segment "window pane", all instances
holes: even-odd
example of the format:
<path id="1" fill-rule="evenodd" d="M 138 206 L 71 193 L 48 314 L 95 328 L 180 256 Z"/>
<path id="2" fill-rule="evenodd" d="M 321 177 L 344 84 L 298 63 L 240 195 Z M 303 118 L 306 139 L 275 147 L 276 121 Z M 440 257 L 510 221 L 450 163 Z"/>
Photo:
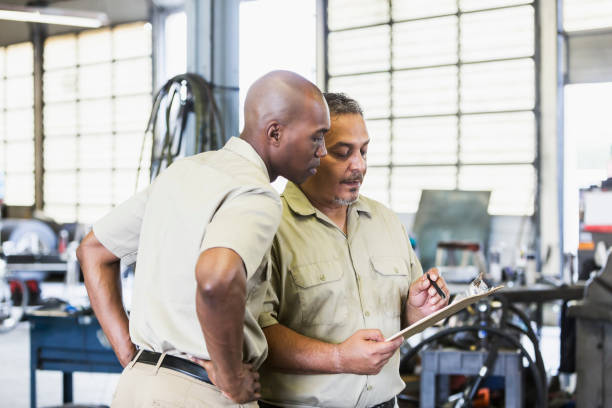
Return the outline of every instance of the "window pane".
<path id="1" fill-rule="evenodd" d="M 32 140 L 25 140 L 23 141 L 15 141 L 6 144 L 6 166 L 7 172 L 16 173 L 34 172 L 34 145 Z"/>
<path id="2" fill-rule="evenodd" d="M 113 208 L 109 205 L 98 205 L 94 204 L 92 205 L 80 205 L 77 210 L 77 215 L 80 222 L 87 224 L 92 224 L 101 218 Z"/>
<path id="3" fill-rule="evenodd" d="M 112 99 L 102 99 L 98 100 L 81 101 L 79 104 L 79 125 L 80 133 L 85 134 L 109 134 L 112 130 Z M 129 111 L 125 113 L 129 115 Z"/>
<path id="4" fill-rule="evenodd" d="M 393 20 L 399 20 L 412 19 L 449 14 L 453 14 L 457 12 L 457 0 L 439 0 L 435 1 L 427 0 L 409 0 L 407 1 L 393 1 L 392 6 Z"/>
<path id="5" fill-rule="evenodd" d="M 85 99 L 107 97 L 111 96 L 112 72 L 110 63 L 102 63 L 104 64 L 89 65 L 81 67 L 78 72 L 79 78 L 79 95 L 80 99 Z"/>
<path id="6" fill-rule="evenodd" d="M 6 48 L 6 76 L 9 77 L 29 75 L 33 73 L 33 49 L 32 44 L 28 42 L 29 43 L 22 43 L 11 45 Z"/>
<path id="7" fill-rule="evenodd" d="M 535 82 L 534 63 L 532 59 L 481 63 L 475 64 L 466 64 L 461 67 L 461 112 L 484 112 L 491 111 L 533 109 L 535 99 Z"/>
<path id="8" fill-rule="evenodd" d="M 79 167 L 82 169 L 110 169 L 112 165 L 112 137 L 108 135 L 94 136 L 81 136 L 79 139 Z M 110 201 L 110 194 L 108 198 Z"/>
<path id="9" fill-rule="evenodd" d="M 0 75 L 0 112 L 6 107 L 5 100 L 5 81 Z M 2 131 L 0 128 L 0 132 Z M 0 114 L 1 116 L 1 112 Z"/>
<path id="10" fill-rule="evenodd" d="M 66 222 L 73 222 L 77 219 L 76 214 L 76 204 L 64 205 L 58 205 L 46 203 L 45 204 L 44 212 L 52 218 L 57 222 L 61 223 Z"/>
<path id="11" fill-rule="evenodd" d="M 57 136 L 62 136 L 73 135 L 77 133 L 77 106 L 75 102 L 69 102 L 65 103 L 56 103 L 46 104 L 44 107 L 44 130 L 46 138 Z"/>
<path id="12" fill-rule="evenodd" d="M 459 0 L 460 8 L 463 11 L 469 11 L 493 8 L 524 4 L 532 3 L 534 0 Z"/>
<path id="13" fill-rule="evenodd" d="M 115 168 L 124 169 L 135 169 L 138 167 L 144 133 L 120 133 L 115 136 L 115 146 L 113 156 Z M 150 160 L 150 143 L 147 143 L 143 152 L 143 159 L 145 159 L 148 164 Z"/>
<path id="14" fill-rule="evenodd" d="M 455 164 L 457 160 L 457 116 L 452 116 L 444 117 L 404 119 L 394 120 L 393 131 L 394 138 L 393 145 L 393 164 Z"/>
<path id="15" fill-rule="evenodd" d="M 389 192 L 388 188 L 389 180 L 389 168 L 385 167 L 368 167 L 360 193 L 367 197 L 378 201 L 387 206 L 389 205 Z"/>
<path id="16" fill-rule="evenodd" d="M 457 62 L 457 16 L 445 17 L 395 24 L 393 28 L 393 68 L 397 69 L 404 68 L 449 64 Z"/>
<path id="17" fill-rule="evenodd" d="M 392 188 L 391 192 L 392 200 L 392 207 L 394 211 L 399 212 L 415 213 L 418 207 L 422 189 L 454 189 L 456 186 L 456 166 L 443 166 L 439 167 L 429 166 L 427 167 L 416 167 L 394 168 L 392 178 Z"/>
<path id="18" fill-rule="evenodd" d="M 68 34 L 69 35 L 54 36 L 47 39 L 44 46 L 44 60 L 43 64 L 45 70 L 54 70 L 52 69 L 71 67 L 77 64 L 77 46 L 76 35 L 72 34 Z"/>
<path id="19" fill-rule="evenodd" d="M 5 197 L 4 202 L 8 205 L 24 205 L 28 206 L 34 204 L 34 177 L 33 173 L 7 173 L 5 176 Z"/>
<path id="20" fill-rule="evenodd" d="M 329 34 L 329 55 L 328 68 L 331 75 L 349 74 L 353 73 L 388 70 L 390 67 L 390 29 L 388 25 L 338 32 Z"/>
<path id="21" fill-rule="evenodd" d="M 368 146 L 367 161 L 369 165 L 388 165 L 390 162 L 390 120 L 372 120 L 366 122 L 368 133 L 370 138 L 370 142 Z"/>
<path id="22" fill-rule="evenodd" d="M 115 128 L 117 132 L 130 132 L 134 131 L 139 132 L 144 132 L 149 118 L 151 107 L 151 95 L 143 95 L 141 96 L 118 97 L 113 100 L 114 104 Z"/>
<path id="23" fill-rule="evenodd" d="M 45 208 L 47 208 L 47 203 L 60 204 L 72 204 L 73 206 L 76 200 L 77 182 L 77 174 L 72 171 L 50 171 L 45 173 L 44 193 L 45 197 Z"/>
<path id="24" fill-rule="evenodd" d="M 114 172 L 113 177 L 113 183 L 114 187 L 113 194 L 115 203 L 121 203 L 129 198 L 135 194 L 136 181 L 136 177 L 137 173 L 136 168 L 131 170 L 122 170 Z"/>
<path id="25" fill-rule="evenodd" d="M 152 71 L 150 58 L 137 59 L 117 62 L 113 65 L 113 92 L 117 95 L 129 95 L 141 93 L 150 93 L 152 86 Z"/>
<path id="26" fill-rule="evenodd" d="M 47 183 L 47 177 L 48 171 L 61 170 L 70 170 L 71 175 L 77 166 L 77 142 L 76 138 L 72 136 L 66 137 L 56 137 L 45 139 L 44 146 L 45 185 L 46 189 Z M 45 196 L 45 202 L 47 199 L 46 194 Z"/>
<path id="27" fill-rule="evenodd" d="M 15 108 L 33 107 L 33 80 L 32 76 L 26 76 L 24 77 L 19 77 L 9 78 L 5 81 L 6 103 L 6 108 L 10 109 Z"/>
<path id="28" fill-rule="evenodd" d="M 110 29 L 106 28 L 86 31 L 78 35 L 78 60 L 79 64 L 90 64 L 109 61 L 112 59 L 111 50 L 111 46 L 112 42 Z"/>
<path id="29" fill-rule="evenodd" d="M 72 101 L 77 99 L 77 72 L 76 68 L 72 67 L 71 68 L 63 69 L 55 71 L 45 72 L 43 76 L 43 86 L 45 102 L 53 102 Z"/>
<path id="30" fill-rule="evenodd" d="M 128 24 L 116 27 L 112 32 L 113 44 L 113 59 L 121 59 L 145 56 L 149 56 L 151 53 L 151 33 L 150 24 L 146 23 L 136 23 L 132 24 Z"/>
<path id="31" fill-rule="evenodd" d="M 519 165 L 509 166 L 495 165 L 489 166 L 484 165 L 480 166 L 461 166 L 459 174 L 459 188 L 465 190 L 492 190 L 489 208 L 489 213 L 493 215 L 532 215 L 534 210 L 535 188 L 535 176 L 534 165 Z"/>
<path id="32" fill-rule="evenodd" d="M 342 92 L 355 99 L 359 102 L 363 109 L 365 118 L 378 118 L 390 116 L 390 105 L 389 84 L 390 74 L 386 73 L 379 73 L 375 74 L 363 75 L 348 77 L 331 78 L 329 82 L 329 88 L 330 92 Z"/>
<path id="33" fill-rule="evenodd" d="M 80 203 L 95 205 L 110 205 L 112 196 L 111 175 L 111 171 L 107 170 L 105 171 L 80 171 L 78 175 L 79 191 L 77 197 Z M 101 216 L 105 214 L 100 214 Z"/>
<path id="34" fill-rule="evenodd" d="M 32 109 L 26 109 L 24 110 L 12 110 L 6 111 L 5 116 L 6 123 L 5 126 L 6 131 L 5 136 L 6 140 L 33 140 L 34 136 L 34 118 Z"/>
<path id="35" fill-rule="evenodd" d="M 463 163 L 477 163 L 532 162 L 535 158 L 535 118 L 533 112 L 512 113 L 477 115 L 464 115 L 461 119 L 461 151 L 460 158 Z"/>
<path id="36" fill-rule="evenodd" d="M 573 31 L 593 29 L 612 27 L 612 2 L 609 0 L 563 0 L 563 27 L 565 31 Z"/>
<path id="37" fill-rule="evenodd" d="M 532 6 L 464 14 L 461 18 L 461 60 L 466 61 L 474 61 L 526 56 L 531 56 L 534 52 L 534 10 Z"/>
<path id="38" fill-rule="evenodd" d="M 393 115 L 398 116 L 456 113 L 457 109 L 457 66 L 452 66 L 445 67 L 395 72 L 393 78 Z"/>
<path id="39" fill-rule="evenodd" d="M 389 4 L 388 0 L 329 0 L 328 5 L 328 26 L 330 30 L 336 30 L 351 27 L 355 27 L 383 23 L 389 21 Z"/>

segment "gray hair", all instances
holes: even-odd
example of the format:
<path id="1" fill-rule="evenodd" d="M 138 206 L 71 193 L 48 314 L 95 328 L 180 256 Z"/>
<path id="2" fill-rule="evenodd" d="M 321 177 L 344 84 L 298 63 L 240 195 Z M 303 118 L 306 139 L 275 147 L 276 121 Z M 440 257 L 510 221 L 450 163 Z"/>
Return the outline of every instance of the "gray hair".
<path id="1" fill-rule="evenodd" d="M 333 93 L 327 92 L 323 94 L 325 99 L 328 105 L 331 116 L 337 115 L 352 114 L 358 114 L 363 116 L 363 112 L 358 102 L 350 97 L 343 93 Z"/>

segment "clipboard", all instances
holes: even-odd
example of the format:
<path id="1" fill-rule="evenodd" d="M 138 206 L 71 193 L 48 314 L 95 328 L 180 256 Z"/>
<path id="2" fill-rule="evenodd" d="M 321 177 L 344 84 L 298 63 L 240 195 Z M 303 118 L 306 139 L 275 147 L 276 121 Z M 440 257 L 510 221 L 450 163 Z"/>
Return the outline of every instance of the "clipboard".
<path id="1" fill-rule="evenodd" d="M 464 298 L 450 304 L 436 311 L 389 337 L 384 341 L 390 341 L 402 335 L 406 339 L 422 331 L 440 321 L 456 313 L 479 300 L 492 294 L 498 291 L 504 287 L 503 285 L 492 288 L 483 294 L 472 295 Z"/>

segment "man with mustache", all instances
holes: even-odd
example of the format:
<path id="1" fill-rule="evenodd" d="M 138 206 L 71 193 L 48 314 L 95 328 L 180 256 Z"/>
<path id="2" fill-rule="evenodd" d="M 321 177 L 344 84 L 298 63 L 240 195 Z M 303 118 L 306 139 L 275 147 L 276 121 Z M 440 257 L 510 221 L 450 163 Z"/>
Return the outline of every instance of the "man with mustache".
<path id="1" fill-rule="evenodd" d="M 399 347 L 404 339 L 385 342 L 385 338 L 447 304 L 448 298 L 442 299 L 428 281 L 411 247 L 405 229 L 395 214 L 378 202 L 359 195 L 359 190 L 367 169 L 366 158 L 370 141 L 361 110 L 357 102 L 341 94 L 327 93 L 325 97 L 330 110 L 331 127 L 325 138 L 328 155 L 322 159 L 316 174 L 302 184 L 288 183 L 282 196 L 283 216 L 272 246 L 272 274 L 264 311 L 259 318 L 269 345 L 269 356 L 260 373 L 262 387 L 260 407 L 395 407 L 395 396 L 404 388 L 399 372 Z M 428 272 L 447 295 L 449 291 L 436 270 Z"/>
<path id="2" fill-rule="evenodd" d="M 260 388 L 257 371 L 267 355 L 266 339 L 256 320 L 262 309 L 267 285 L 269 249 L 281 217 L 281 202 L 270 184 L 279 174 L 299 184 L 314 173 L 326 151 L 323 137 L 330 125 L 328 108 L 318 87 L 298 75 L 287 71 L 274 71 L 257 80 L 248 91 L 245 103 L 245 126 L 239 138 L 232 137 L 222 149 L 178 160 L 169 167 L 145 190 L 116 208 L 94 225 L 93 230 L 81 243 L 78 254 L 93 309 L 120 362 L 124 366 L 113 401 L 112 407 L 173 407 L 184 406 L 235 407 L 258 398 Z M 133 297 L 129 321 L 122 304 L 118 260 L 123 259 L 137 259 Z M 203 367 L 193 362 L 197 357 Z"/>

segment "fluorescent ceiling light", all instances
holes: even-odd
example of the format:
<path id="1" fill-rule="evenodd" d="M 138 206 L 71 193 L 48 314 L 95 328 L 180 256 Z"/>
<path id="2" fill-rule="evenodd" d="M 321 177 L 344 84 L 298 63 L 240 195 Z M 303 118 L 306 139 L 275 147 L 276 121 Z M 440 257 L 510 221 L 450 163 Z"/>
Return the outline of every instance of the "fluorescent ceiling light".
<path id="1" fill-rule="evenodd" d="M 30 7 L 21 7 L 17 6 L 0 4 L 0 20 L 6 20 L 28 22 L 50 24 L 94 28 L 98 28 L 109 23 L 106 13 L 78 11 L 65 9 Z"/>

